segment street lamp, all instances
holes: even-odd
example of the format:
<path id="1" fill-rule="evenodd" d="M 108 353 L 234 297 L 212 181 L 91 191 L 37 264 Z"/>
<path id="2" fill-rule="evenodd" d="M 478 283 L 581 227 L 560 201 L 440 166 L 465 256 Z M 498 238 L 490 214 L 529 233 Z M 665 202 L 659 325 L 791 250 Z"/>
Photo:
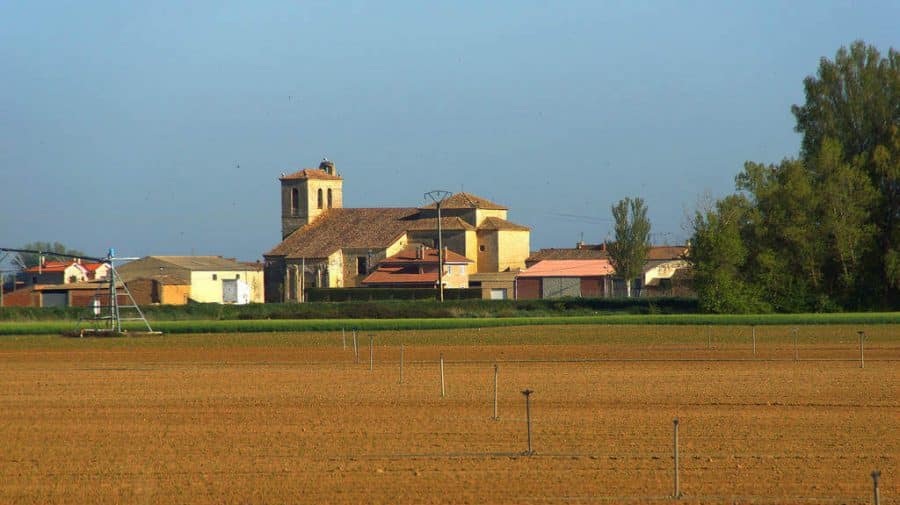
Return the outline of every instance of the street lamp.
<path id="1" fill-rule="evenodd" d="M 444 260 L 443 255 L 442 232 L 441 215 L 441 205 L 453 193 L 443 190 L 434 190 L 429 192 L 425 193 L 425 198 L 431 199 L 435 203 L 437 211 L 438 239 L 438 252 L 439 268 L 438 272 L 439 290 L 439 298 L 440 302 L 444 302 L 443 284 L 442 280 L 443 274 L 443 264 Z"/>

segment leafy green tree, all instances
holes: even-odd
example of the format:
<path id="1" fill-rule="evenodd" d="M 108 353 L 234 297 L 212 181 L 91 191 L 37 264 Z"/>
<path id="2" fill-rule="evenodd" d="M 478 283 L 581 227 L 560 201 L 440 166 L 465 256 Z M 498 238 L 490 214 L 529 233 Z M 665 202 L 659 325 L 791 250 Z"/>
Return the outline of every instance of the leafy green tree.
<path id="1" fill-rule="evenodd" d="M 71 258 L 70 255 L 79 256 L 85 256 L 85 253 L 79 250 L 66 248 L 68 247 L 58 242 L 46 242 L 36 241 L 24 245 L 18 248 L 21 249 L 40 251 L 46 256 L 65 259 Z M 38 266 L 41 257 L 35 253 L 19 253 L 26 267 Z"/>
<path id="2" fill-rule="evenodd" d="M 636 198 L 632 199 L 627 197 L 611 207 L 615 225 L 615 240 L 608 248 L 611 262 L 617 274 L 625 280 L 627 297 L 631 297 L 631 281 L 641 275 L 650 245 L 649 240 L 651 225 L 647 215 L 647 209 L 642 198 Z"/>
<path id="3" fill-rule="evenodd" d="M 694 288 L 698 294 L 701 309 L 707 312 L 728 313 L 768 312 L 771 308 L 760 301 L 753 285 L 745 280 L 746 265 L 750 256 L 744 236 L 751 228 L 751 216 L 754 212 L 752 203 L 742 195 L 732 195 L 716 202 L 711 208 L 697 211 L 692 220 L 692 236 L 687 256 L 693 270 Z"/>
<path id="4" fill-rule="evenodd" d="M 900 300 L 900 267 L 897 263 L 900 247 L 900 131 L 900 53 L 892 48 L 884 58 L 875 47 L 858 40 L 848 47 L 838 50 L 833 61 L 822 58 L 816 76 L 808 76 L 804 82 L 806 103 L 791 107 L 797 121 L 796 130 L 803 134 L 801 157 L 810 163 L 829 149 L 826 143 L 835 142 L 841 147 L 842 161 L 856 168 L 868 177 L 875 194 L 869 221 L 874 225 L 876 246 L 857 257 L 844 249 L 847 272 L 842 274 L 844 284 L 852 278 L 854 282 L 860 273 L 866 274 L 861 286 L 878 286 L 868 296 L 870 304 L 877 302 L 894 307 Z M 843 240 L 853 243 L 859 238 L 842 236 Z M 860 262 L 862 267 L 851 273 L 851 267 Z"/>

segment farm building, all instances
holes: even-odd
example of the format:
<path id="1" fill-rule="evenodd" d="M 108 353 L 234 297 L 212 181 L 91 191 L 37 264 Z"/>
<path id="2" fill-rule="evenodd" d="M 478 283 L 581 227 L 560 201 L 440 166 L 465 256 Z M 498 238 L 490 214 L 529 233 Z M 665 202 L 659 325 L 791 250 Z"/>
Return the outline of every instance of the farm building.
<path id="1" fill-rule="evenodd" d="M 632 296 L 650 296 L 691 295 L 690 278 L 690 265 L 684 258 L 688 250 L 687 244 L 676 246 L 650 246 L 641 276 L 632 281 Z M 533 252 L 525 262 L 530 268 L 543 261 L 585 261 L 608 260 L 609 256 L 606 244 L 586 244 L 580 241 L 575 248 L 549 248 Z M 614 275 L 605 294 L 596 296 L 625 296 L 626 290 L 624 281 Z"/>
<path id="2" fill-rule="evenodd" d="M 422 245 L 433 248 L 438 246 L 437 208 L 435 204 L 414 208 L 343 208 L 342 188 L 343 178 L 336 173 L 334 164 L 326 159 L 315 169 L 305 169 L 281 177 L 282 242 L 265 254 L 267 300 L 273 302 L 304 300 L 303 289 L 307 287 L 360 287 L 377 264 L 411 246 Z M 507 221 L 508 208 L 469 193 L 458 193 L 443 201 L 441 208 L 441 224 L 444 247 L 471 261 L 467 268 L 468 273 L 516 271 L 524 268 L 529 251 L 530 228 Z"/>
<path id="3" fill-rule="evenodd" d="M 263 275 L 260 263 L 245 263 L 217 256 L 149 256 L 117 267 L 119 274 L 129 287 L 139 304 L 155 303 L 166 304 L 184 304 L 190 301 L 201 303 L 262 303 L 264 299 Z"/>
<path id="4" fill-rule="evenodd" d="M 541 299 L 567 297 L 600 297 L 609 296 L 612 291 L 612 278 L 615 270 L 607 259 L 593 259 L 591 260 L 542 260 L 517 275 L 516 280 L 516 299 Z"/>
<path id="5" fill-rule="evenodd" d="M 86 281 L 61 284 L 40 284 L 23 287 L 4 295 L 3 300 L 3 307 L 88 307 L 94 299 L 108 296 L 109 281 Z M 125 304 L 124 298 L 120 300 Z"/>
<path id="6" fill-rule="evenodd" d="M 406 288 L 427 288 L 434 287 L 438 284 L 439 259 L 437 250 L 420 245 L 413 247 L 409 247 L 398 253 L 380 262 L 374 271 L 361 281 L 364 287 Z M 468 274 L 467 269 L 473 261 L 459 254 L 445 249 L 444 256 L 444 268 L 442 280 L 445 288 L 468 288 Z"/>
<path id="7" fill-rule="evenodd" d="M 41 264 L 26 269 L 20 276 L 25 286 L 73 283 L 105 279 L 110 267 L 105 263 L 83 263 L 79 261 L 42 261 Z"/>
<path id="8" fill-rule="evenodd" d="M 469 288 L 480 288 L 482 291 L 482 299 L 502 300 L 514 298 L 515 292 L 515 283 L 516 277 L 520 271 L 516 270 L 514 271 L 474 273 L 469 276 Z"/>

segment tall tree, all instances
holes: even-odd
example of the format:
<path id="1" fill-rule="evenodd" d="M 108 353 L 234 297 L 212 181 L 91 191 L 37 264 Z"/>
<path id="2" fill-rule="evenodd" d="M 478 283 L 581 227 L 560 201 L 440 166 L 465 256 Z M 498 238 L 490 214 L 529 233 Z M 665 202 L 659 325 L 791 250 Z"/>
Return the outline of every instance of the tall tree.
<path id="1" fill-rule="evenodd" d="M 702 311 L 718 313 L 768 312 L 771 308 L 760 301 L 758 290 L 752 283 L 747 281 L 745 273 L 750 254 L 747 245 L 750 241 L 743 236 L 752 230 L 751 217 L 754 213 L 753 205 L 744 195 L 731 195 L 704 209 L 697 210 L 691 222 L 693 233 L 687 257 L 692 266 L 694 284 Z"/>
<path id="2" fill-rule="evenodd" d="M 626 197 L 611 208 L 615 224 L 615 240 L 609 247 L 609 256 L 617 274 L 625 280 L 627 297 L 631 297 L 631 284 L 633 279 L 639 277 L 643 272 L 643 268 L 650 245 L 649 240 L 651 225 L 647 215 L 647 209 L 642 198 L 630 198 Z"/>
<path id="3" fill-rule="evenodd" d="M 45 242 L 37 241 L 28 243 L 18 248 L 20 249 L 33 250 L 42 252 L 46 256 L 62 258 L 70 257 L 70 255 L 79 256 L 85 256 L 85 253 L 79 250 L 67 248 L 65 245 L 59 242 Z M 26 267 L 30 267 L 38 265 L 40 261 L 40 255 L 33 253 L 19 253 Z"/>
<path id="4" fill-rule="evenodd" d="M 804 79 L 806 103 L 791 107 L 797 121 L 796 130 L 803 135 L 801 157 L 808 162 L 815 160 L 830 141 L 840 145 L 843 161 L 859 169 L 868 177 L 876 195 L 870 221 L 875 225 L 875 237 L 878 247 L 871 248 L 864 258 L 852 259 L 863 262 L 867 278 L 864 285 L 880 287 L 868 297 L 890 305 L 900 303 L 900 266 L 896 263 L 900 254 L 900 53 L 892 48 L 884 58 L 875 47 L 858 40 L 848 47 L 838 50 L 833 61 L 823 58 L 820 62 L 817 75 Z"/>

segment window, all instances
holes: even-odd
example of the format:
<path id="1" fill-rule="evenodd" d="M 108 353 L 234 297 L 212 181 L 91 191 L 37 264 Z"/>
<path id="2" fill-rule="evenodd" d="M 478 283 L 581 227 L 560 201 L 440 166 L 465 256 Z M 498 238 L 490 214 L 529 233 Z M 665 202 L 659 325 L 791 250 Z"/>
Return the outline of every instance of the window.
<path id="1" fill-rule="evenodd" d="M 296 188 L 291 188 L 291 214 L 296 216 L 299 212 L 299 190 Z"/>
<path id="2" fill-rule="evenodd" d="M 323 191 L 322 189 L 318 189 L 317 196 L 317 208 L 322 210 L 323 206 Z"/>
<path id="3" fill-rule="evenodd" d="M 213 281 L 217 280 L 217 274 L 212 274 L 212 280 L 215 280 Z"/>
<path id="4" fill-rule="evenodd" d="M 332 208 L 333 204 L 332 193 L 332 189 L 329 188 L 327 191 L 327 206 L 328 208 Z"/>
<path id="5" fill-rule="evenodd" d="M 485 244 L 484 246 L 483 244 L 479 246 L 479 251 L 484 252 L 486 249 Z"/>
<path id="6" fill-rule="evenodd" d="M 447 271 L 448 275 L 453 275 L 453 266 L 451 265 L 447 265 Z"/>
<path id="7" fill-rule="evenodd" d="M 362 275 L 367 273 L 367 258 L 364 256 L 358 256 L 357 259 L 357 274 Z"/>
<path id="8" fill-rule="evenodd" d="M 240 274 L 236 274 L 235 279 L 240 279 Z"/>

